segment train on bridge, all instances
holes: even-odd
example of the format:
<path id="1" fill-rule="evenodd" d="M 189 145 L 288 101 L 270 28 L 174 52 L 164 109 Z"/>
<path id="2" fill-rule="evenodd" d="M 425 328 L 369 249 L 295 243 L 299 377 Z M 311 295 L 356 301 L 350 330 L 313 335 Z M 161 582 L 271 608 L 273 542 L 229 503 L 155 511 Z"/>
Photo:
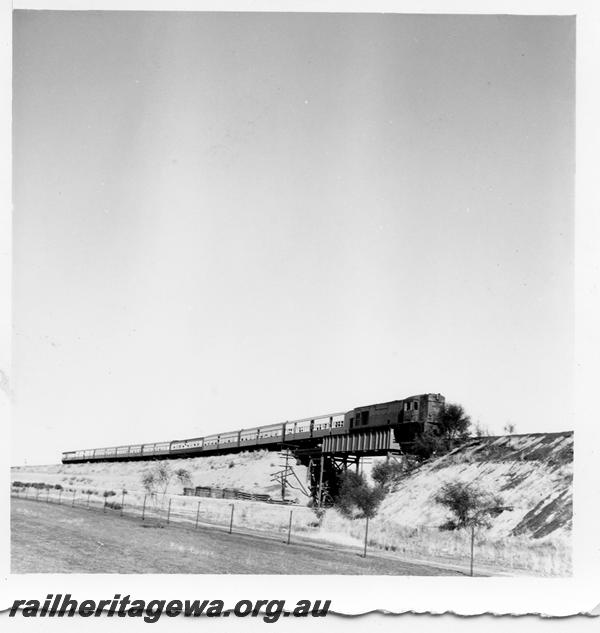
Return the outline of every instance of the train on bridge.
<path id="1" fill-rule="evenodd" d="M 436 425 L 438 416 L 445 403 L 445 398 L 440 394 L 423 394 L 395 401 L 358 407 L 346 412 L 329 414 L 200 437 L 159 442 L 68 451 L 62 454 L 62 463 L 142 460 L 187 457 L 261 449 L 278 449 L 283 445 L 292 445 L 298 448 L 315 448 L 328 439 L 351 444 L 353 439 L 370 436 L 375 437 L 384 429 L 399 444 L 410 442 L 421 433 Z"/>

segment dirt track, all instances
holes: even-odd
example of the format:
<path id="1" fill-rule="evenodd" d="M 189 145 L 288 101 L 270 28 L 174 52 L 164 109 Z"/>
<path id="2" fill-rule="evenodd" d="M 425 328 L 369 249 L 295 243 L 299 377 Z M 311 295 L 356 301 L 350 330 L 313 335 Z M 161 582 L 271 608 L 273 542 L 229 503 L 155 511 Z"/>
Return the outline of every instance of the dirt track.
<path id="1" fill-rule="evenodd" d="M 223 531 L 202 527 L 197 529 L 172 525 L 162 528 L 156 523 L 143 523 L 138 519 L 105 514 L 97 511 L 13 498 L 11 526 L 12 558 L 12 573 L 130 573 L 305 574 L 461 575 L 455 572 L 429 565 L 409 563 L 376 555 L 364 559 L 358 554 L 310 544 L 287 544 L 248 534 L 229 534 Z"/>

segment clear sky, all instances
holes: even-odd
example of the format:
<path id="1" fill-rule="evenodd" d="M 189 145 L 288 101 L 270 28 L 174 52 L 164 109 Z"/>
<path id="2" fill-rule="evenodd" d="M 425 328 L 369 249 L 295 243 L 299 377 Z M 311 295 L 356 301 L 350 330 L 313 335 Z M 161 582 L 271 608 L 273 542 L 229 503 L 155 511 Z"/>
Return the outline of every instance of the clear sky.
<path id="1" fill-rule="evenodd" d="M 61 450 L 189 437 L 335 411 L 425 392 L 441 392 L 494 433 L 511 421 L 520 432 L 572 430 L 574 91 L 574 18 L 558 17 L 150 13 L 16 11 L 14 27 L 14 233 L 13 464 L 57 462 Z"/>

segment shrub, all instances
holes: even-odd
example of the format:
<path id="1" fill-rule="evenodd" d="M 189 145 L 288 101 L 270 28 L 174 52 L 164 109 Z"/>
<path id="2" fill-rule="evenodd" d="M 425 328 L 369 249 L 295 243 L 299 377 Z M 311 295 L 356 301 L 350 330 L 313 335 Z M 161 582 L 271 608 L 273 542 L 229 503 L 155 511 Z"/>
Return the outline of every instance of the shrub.
<path id="1" fill-rule="evenodd" d="M 434 432 L 427 431 L 416 438 L 413 449 L 413 453 L 419 458 L 426 459 L 446 451 L 446 444 L 443 438 Z"/>
<path id="2" fill-rule="evenodd" d="M 178 480 L 184 487 L 188 486 L 192 486 L 191 476 L 188 470 L 184 468 L 181 468 L 175 471 L 175 475 Z"/>
<path id="3" fill-rule="evenodd" d="M 403 479 L 412 471 L 414 464 L 409 463 L 408 461 L 400 462 L 393 460 L 382 462 L 375 465 L 371 474 L 372 479 L 387 492 L 396 490 L 399 483 Z"/>
<path id="4" fill-rule="evenodd" d="M 370 486 L 363 475 L 350 471 L 346 471 L 341 478 L 341 483 L 339 493 L 335 502 L 335 507 L 339 510 L 341 514 L 349 518 L 373 518 L 376 514 L 378 509 L 386 494 L 385 489 L 380 485 Z"/>

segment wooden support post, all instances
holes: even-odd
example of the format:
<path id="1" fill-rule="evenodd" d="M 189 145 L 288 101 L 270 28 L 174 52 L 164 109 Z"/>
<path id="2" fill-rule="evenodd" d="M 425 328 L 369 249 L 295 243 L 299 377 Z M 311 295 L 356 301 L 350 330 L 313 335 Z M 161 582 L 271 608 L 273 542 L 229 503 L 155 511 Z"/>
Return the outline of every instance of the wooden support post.
<path id="1" fill-rule="evenodd" d="M 122 494 L 122 499 L 120 511 L 120 516 L 123 516 L 124 508 L 124 498 L 125 492 L 123 489 Z"/>
<path id="2" fill-rule="evenodd" d="M 28 498 L 28 495 L 29 487 L 26 487 L 25 490 L 25 497 Z"/>
<path id="3" fill-rule="evenodd" d="M 142 515 L 142 521 L 146 520 L 145 519 L 145 515 L 146 501 L 147 495 L 145 495 L 144 498 L 143 502 Z"/>
<path id="4" fill-rule="evenodd" d="M 47 503 L 49 503 L 49 490 L 51 489 L 47 488 L 46 504 Z"/>
<path id="5" fill-rule="evenodd" d="M 286 449 L 285 456 L 285 471 L 282 475 L 281 482 L 281 496 L 282 500 L 285 500 L 286 486 L 286 480 L 288 472 L 289 453 L 289 449 Z"/>
<path id="6" fill-rule="evenodd" d="M 90 493 L 88 490 L 87 497 L 87 509 L 91 508 L 90 507 Z"/>
<path id="7" fill-rule="evenodd" d="M 321 454 L 320 461 L 319 479 L 318 492 L 318 497 L 317 506 L 320 508 L 322 505 L 322 488 L 323 480 L 324 460 L 324 456 L 325 455 Z"/>
<path id="8" fill-rule="evenodd" d="M 73 508 L 75 504 L 75 502 L 76 490 L 74 488 L 73 492 L 72 505 Z"/>
<path id="9" fill-rule="evenodd" d="M 167 524 L 171 523 L 170 522 L 171 504 L 172 500 L 173 499 L 169 498 L 168 510 L 167 519 Z"/>
<path id="10" fill-rule="evenodd" d="M 287 543 L 289 546 L 291 538 L 291 534 L 292 520 L 293 512 L 294 511 L 290 510 L 290 515 L 289 519 L 288 532 Z"/>
<path id="11" fill-rule="evenodd" d="M 231 504 L 231 514 L 229 530 L 229 534 L 232 534 L 233 521 L 234 513 L 234 504 Z"/>
<path id="12" fill-rule="evenodd" d="M 107 512 L 106 511 L 107 498 L 108 497 L 104 496 L 103 513 Z"/>
<path id="13" fill-rule="evenodd" d="M 364 541 L 364 545 L 363 558 L 366 558 L 367 553 L 368 535 L 369 518 L 367 516 L 366 518 L 365 537 Z"/>
<path id="14" fill-rule="evenodd" d="M 199 527 L 198 526 L 199 515 L 200 505 L 200 501 L 198 501 L 197 508 L 196 519 L 195 524 L 195 528 Z"/>
<path id="15" fill-rule="evenodd" d="M 36 502 L 39 498 L 39 488 L 36 488 Z"/>
<path id="16" fill-rule="evenodd" d="M 59 497 L 58 504 L 61 505 L 62 489 L 63 488 L 59 489 Z"/>

